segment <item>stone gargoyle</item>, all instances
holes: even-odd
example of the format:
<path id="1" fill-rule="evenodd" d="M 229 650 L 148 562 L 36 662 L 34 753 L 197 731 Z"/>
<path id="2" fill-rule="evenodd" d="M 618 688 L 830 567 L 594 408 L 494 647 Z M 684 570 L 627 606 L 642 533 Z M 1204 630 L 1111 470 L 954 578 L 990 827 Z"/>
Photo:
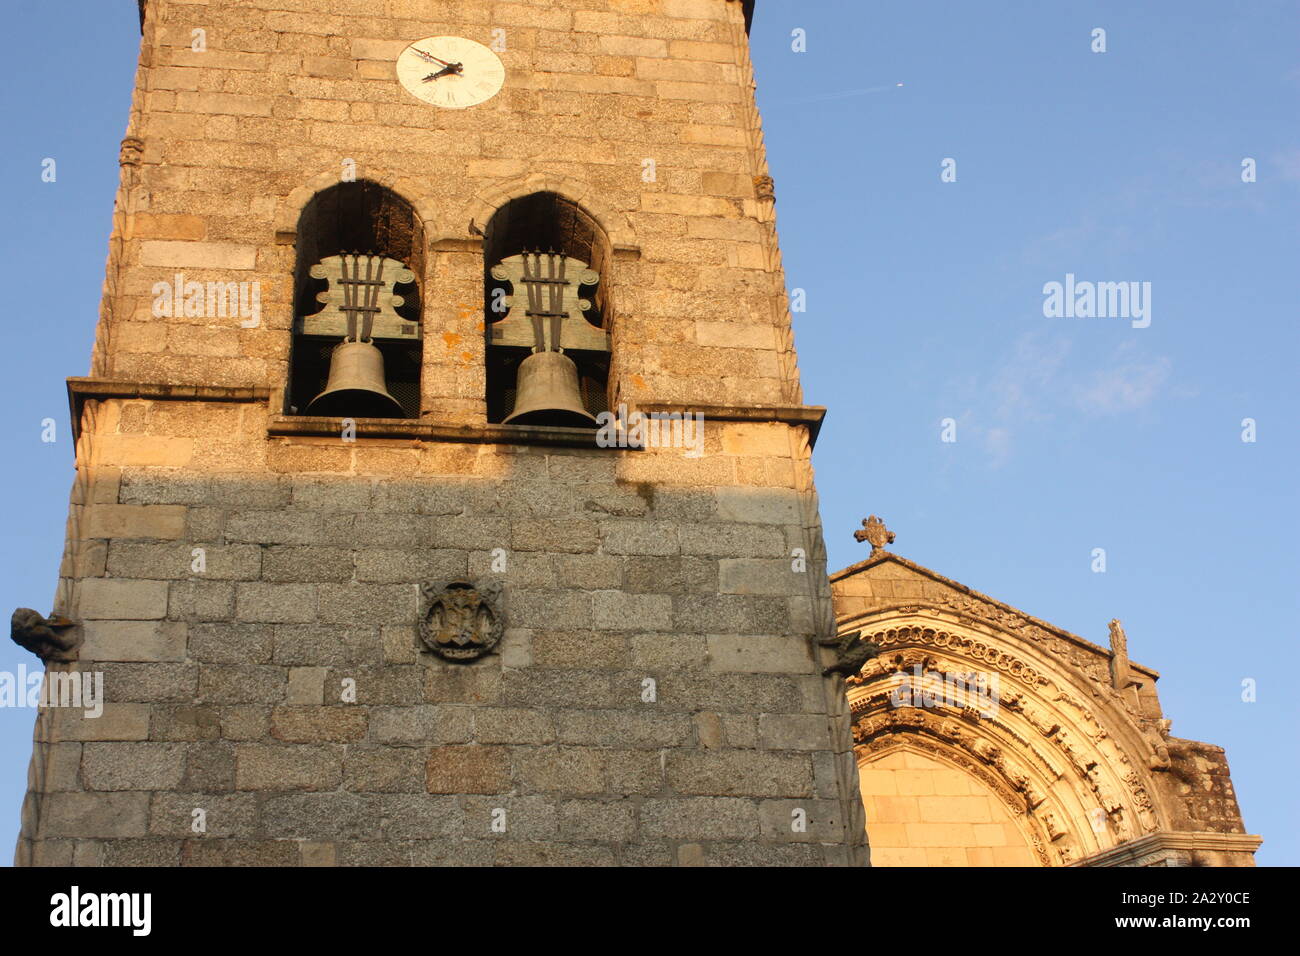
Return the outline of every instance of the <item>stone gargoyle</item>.
<path id="1" fill-rule="evenodd" d="M 879 654 L 881 646 L 873 642 L 859 640 L 861 631 L 851 631 L 842 636 L 837 645 L 837 661 L 823 671 L 823 677 L 838 673 L 845 677 L 850 677 L 858 673 L 866 662 Z"/>
<path id="2" fill-rule="evenodd" d="M 15 643 L 36 655 L 44 663 L 64 663 L 78 660 L 78 652 L 83 640 L 81 629 L 72 621 L 53 613 L 48 618 L 29 608 L 17 608 L 11 617 L 11 638 Z"/>

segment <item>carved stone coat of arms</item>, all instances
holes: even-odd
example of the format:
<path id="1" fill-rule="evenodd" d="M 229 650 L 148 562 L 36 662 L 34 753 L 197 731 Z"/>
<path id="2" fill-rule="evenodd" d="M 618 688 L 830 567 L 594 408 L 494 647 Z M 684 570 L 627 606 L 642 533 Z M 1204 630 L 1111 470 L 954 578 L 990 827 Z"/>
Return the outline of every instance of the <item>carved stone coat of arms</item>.
<path id="1" fill-rule="evenodd" d="M 478 584 L 465 581 L 426 584 L 421 587 L 421 612 L 419 627 L 421 639 L 436 654 L 451 661 L 467 661 L 476 659 L 490 652 L 499 642 L 504 629 L 501 607 L 501 584 L 497 583 Z"/>

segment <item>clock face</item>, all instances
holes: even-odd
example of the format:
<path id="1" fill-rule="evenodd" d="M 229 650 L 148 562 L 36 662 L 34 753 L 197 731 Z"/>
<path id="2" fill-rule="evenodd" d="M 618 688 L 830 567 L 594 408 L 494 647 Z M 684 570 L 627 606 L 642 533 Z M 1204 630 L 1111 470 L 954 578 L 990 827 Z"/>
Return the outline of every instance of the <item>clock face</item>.
<path id="1" fill-rule="evenodd" d="M 414 96 L 433 105 L 446 108 L 466 108 L 486 101 L 501 89 L 505 78 L 505 69 L 499 57 L 486 46 L 465 38 L 454 36 L 433 36 L 414 42 L 400 54 L 396 62 L 396 72 L 401 83 Z"/>

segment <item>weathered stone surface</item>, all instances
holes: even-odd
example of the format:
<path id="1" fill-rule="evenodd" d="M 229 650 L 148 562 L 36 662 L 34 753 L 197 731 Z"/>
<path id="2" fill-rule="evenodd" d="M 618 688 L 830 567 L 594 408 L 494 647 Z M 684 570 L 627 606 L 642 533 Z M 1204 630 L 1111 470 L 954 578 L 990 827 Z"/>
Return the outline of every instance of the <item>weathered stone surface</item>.
<path id="1" fill-rule="evenodd" d="M 797 799 L 793 800 L 764 800 L 759 807 L 760 831 L 765 838 L 776 841 L 806 843 L 839 843 L 843 841 L 845 824 L 838 802 L 833 800 Z"/>
<path id="2" fill-rule="evenodd" d="M 236 619 L 253 622 L 304 622 L 316 619 L 317 588 L 312 585 L 297 584 L 293 585 L 250 582 L 236 584 Z"/>
<path id="3" fill-rule="evenodd" d="M 198 698 L 206 703 L 219 704 L 258 703 L 276 704 L 284 701 L 286 681 L 286 669 L 273 666 L 245 665 L 204 665 L 199 669 L 198 684 Z"/>
<path id="4" fill-rule="evenodd" d="M 722 559 L 719 563 L 719 592 L 725 594 L 749 594 L 785 596 L 797 591 L 806 580 L 804 576 L 807 572 L 792 571 L 792 561 L 786 558 L 772 559 L 746 559 Z"/>
<path id="5" fill-rule="evenodd" d="M 266 831 L 292 838 L 361 839 L 376 839 L 381 831 L 377 796 L 339 792 L 335 793 L 313 793 L 270 796 L 263 801 L 259 813 L 261 826 Z"/>
<path id="6" fill-rule="evenodd" d="M 640 690 L 639 681 L 635 684 L 629 679 L 616 687 L 610 671 L 550 670 L 538 668 L 507 671 L 501 679 L 500 702 L 512 706 L 539 706 L 550 707 L 571 706 L 608 707 L 631 704 Z"/>
<path id="7" fill-rule="evenodd" d="M 688 744 L 690 735 L 690 720 L 681 714 L 612 710 L 573 710 L 558 712 L 555 717 L 556 737 L 560 743 L 627 748 L 644 748 L 679 747 Z"/>
<path id="8" fill-rule="evenodd" d="M 249 867 L 280 867 L 296 865 L 301 861 L 298 844 L 295 840 L 204 839 L 187 841 L 182 845 L 181 866 L 224 867 L 238 868 Z"/>
<path id="9" fill-rule="evenodd" d="M 195 664 L 173 663 L 113 663 L 105 662 L 95 666 L 103 675 L 106 697 L 124 702 L 178 702 L 194 700 L 199 670 Z"/>
<path id="10" fill-rule="evenodd" d="M 476 709 L 473 713 L 475 738 L 483 743 L 518 744 L 550 744 L 556 741 L 555 721 L 550 711 L 524 708 L 500 708 L 486 707 Z"/>
<path id="11" fill-rule="evenodd" d="M 177 622 L 139 621 L 115 621 L 101 620 L 87 622 L 83 629 L 85 639 L 81 651 L 81 659 L 88 661 L 119 661 L 130 662 L 141 661 L 172 662 L 186 660 L 187 632 L 185 624 Z"/>
<path id="12" fill-rule="evenodd" d="M 76 790 L 80 788 L 80 767 L 83 749 L 81 743 L 64 742 L 51 745 L 48 752 L 46 771 L 46 785 L 49 790 Z"/>
<path id="13" fill-rule="evenodd" d="M 90 717 L 84 709 L 70 708 L 58 708 L 53 711 L 53 739 L 67 741 L 136 741 L 148 739 L 149 733 L 150 706 L 142 703 L 105 703 L 101 715 Z"/>
<path id="14" fill-rule="evenodd" d="M 644 800 L 640 812 L 643 830 L 650 836 L 693 840 L 754 839 L 759 833 L 758 808 L 751 800 L 727 797 L 686 797 Z"/>
<path id="15" fill-rule="evenodd" d="M 556 804 L 551 798 L 544 796 L 501 795 L 494 797 L 469 797 L 461 799 L 465 834 L 493 840 L 515 840 L 532 841 L 556 839 L 559 829 L 559 816 Z"/>
<path id="16" fill-rule="evenodd" d="M 520 782 L 527 790 L 569 793 L 598 793 L 604 791 L 606 784 L 606 755 L 595 749 L 564 747 L 550 747 L 529 750 L 520 756 Z"/>
<path id="17" fill-rule="evenodd" d="M 385 746 L 365 750 L 350 749 L 345 760 L 344 771 L 344 788 L 352 791 L 372 793 L 397 792 L 420 792 L 424 790 L 426 759 L 422 749 Z"/>
<path id="18" fill-rule="evenodd" d="M 342 705 L 323 707 L 294 706 L 278 707 L 272 712 L 271 735 L 278 740 L 299 743 L 322 743 L 326 742 L 343 743 L 358 740 L 365 736 L 368 728 L 368 716 L 366 711 L 360 708 Z"/>
<path id="19" fill-rule="evenodd" d="M 149 796 L 146 792 L 60 792 L 46 796 L 46 819 L 43 824 L 50 832 L 56 832 L 69 837 L 103 838 L 142 837 L 147 833 Z"/>
<path id="20" fill-rule="evenodd" d="M 530 655 L 526 666 L 553 668 L 613 668 L 628 664 L 627 640 L 623 635 L 605 630 L 566 630 L 555 631 L 548 630 L 532 632 L 530 639 Z"/>
<path id="21" fill-rule="evenodd" d="M 204 663 L 227 664 L 265 664 L 271 661 L 273 641 L 273 631 L 270 625 L 218 622 L 207 622 L 190 625 L 188 632 L 188 654 L 191 659 Z"/>
<path id="22" fill-rule="evenodd" d="M 426 780 L 427 790 L 431 793 L 498 793 L 509 789 L 510 767 L 508 752 L 500 746 L 438 746 L 430 750 L 427 765 Z"/>
<path id="23" fill-rule="evenodd" d="M 424 840 L 437 837 L 459 839 L 462 834 L 467 832 L 463 824 L 463 815 L 460 805 L 461 801 L 469 802 L 474 798 L 439 796 L 422 793 L 417 794 L 396 793 L 379 796 L 380 811 L 385 821 L 385 839 L 401 839 Z"/>
<path id="24" fill-rule="evenodd" d="M 644 521 L 611 521 L 601 522 L 601 548 L 606 553 L 616 555 L 642 555 L 665 556 L 679 554 L 679 527 L 675 523 Z"/>
<path id="25" fill-rule="evenodd" d="M 193 744 L 187 749 L 185 774 L 181 785 L 181 789 L 209 791 L 229 791 L 235 789 L 236 755 L 234 746 L 226 741 Z"/>
<path id="26" fill-rule="evenodd" d="M 240 545 L 225 547 L 197 546 L 189 541 L 165 544 L 115 540 L 110 543 L 106 567 L 109 574 L 115 577 L 150 579 L 178 579 L 199 578 L 212 580 L 253 579 L 258 577 L 261 566 L 261 551 L 256 546 Z"/>
<path id="27" fill-rule="evenodd" d="M 560 804 L 560 839 L 584 841 L 592 840 L 610 843 L 625 843 L 636 835 L 636 808 L 630 801 L 624 800 L 605 802 L 590 800 L 571 800 Z"/>
<path id="28" fill-rule="evenodd" d="M 615 865 L 615 855 L 611 848 L 588 844 L 572 844 L 532 842 L 524 843 L 502 842 L 495 847 L 494 864 L 498 866 L 561 866 L 608 867 Z"/>
<path id="29" fill-rule="evenodd" d="M 184 536 L 186 509 L 182 506 L 109 504 L 97 504 L 88 509 L 87 532 L 89 537 L 121 539 L 152 539 L 175 540 Z"/>
<path id="30" fill-rule="evenodd" d="M 692 594 L 674 597 L 674 626 L 677 630 L 695 633 L 748 633 L 769 634 L 785 632 L 789 624 L 788 613 L 785 603 L 780 598 L 733 595 Z"/>
<path id="31" fill-rule="evenodd" d="M 230 793 L 180 792 L 170 791 L 157 793 L 152 798 L 149 815 L 149 833 L 183 840 L 194 836 L 195 811 L 201 809 L 205 838 L 228 838 L 240 833 L 252 832 L 257 823 L 258 799 L 254 793 Z"/>
<path id="32" fill-rule="evenodd" d="M 254 744 L 239 744 L 236 750 L 236 789 L 241 790 L 334 790 L 341 784 L 343 749 L 337 745 L 324 745 Z"/>
<path id="33" fill-rule="evenodd" d="M 719 751 L 707 754 L 684 752 L 671 755 L 668 761 L 667 776 L 670 785 L 677 793 L 689 794 L 803 796 L 812 794 L 812 770 L 808 757 L 743 750 Z"/>
<path id="34" fill-rule="evenodd" d="M 83 619 L 119 621 L 126 620 L 158 620 L 167 615 L 168 584 L 163 581 L 119 579 L 113 578 L 90 578 L 81 582 L 79 594 L 79 614 Z"/>
<path id="35" fill-rule="evenodd" d="M 221 715 L 217 708 L 187 704 L 161 704 L 153 706 L 149 726 L 149 740 L 215 740 L 221 736 Z"/>
<path id="36" fill-rule="evenodd" d="M 758 717 L 761 745 L 764 749 L 779 750 L 819 751 L 823 749 L 828 735 L 828 722 L 826 717 L 814 714 L 793 714 L 789 715 L 763 714 Z"/>
<path id="37" fill-rule="evenodd" d="M 382 661 L 382 648 L 378 627 L 350 627 L 345 625 L 297 624 L 283 624 L 275 627 L 273 659 L 275 663 L 293 667 L 324 666 L 342 667 L 352 665 L 379 665 Z"/>
<path id="38" fill-rule="evenodd" d="M 811 673 L 812 663 L 806 642 L 793 637 L 757 634 L 753 635 L 708 635 L 709 669 L 721 672 L 756 673 Z"/>
<path id="39" fill-rule="evenodd" d="M 181 844 L 177 840 L 157 839 L 115 839 L 96 844 L 78 844 L 79 856 L 73 865 L 82 866 L 135 867 L 180 866 Z M 98 852 L 94 858 L 83 858 L 81 852 L 83 847 L 88 850 L 92 848 Z"/>
<path id="40" fill-rule="evenodd" d="M 356 581 L 364 583 L 395 584 L 458 579 L 467 574 L 468 555 L 466 551 L 445 549 L 441 550 L 409 550 L 372 548 L 356 552 L 355 567 Z"/>
<path id="41" fill-rule="evenodd" d="M 287 673 L 287 685 L 285 689 L 284 702 L 293 705 L 321 705 L 325 704 L 325 683 L 328 676 L 327 668 L 320 667 L 290 667 Z M 341 690 L 342 681 L 332 683 L 332 690 Z M 343 702 L 344 695 L 341 691 L 337 696 L 339 701 Z"/>
<path id="42" fill-rule="evenodd" d="M 321 547 L 272 546 L 263 551 L 261 579 L 272 582 L 346 582 L 352 579 L 354 567 L 353 553 L 348 549 Z"/>
<path id="43" fill-rule="evenodd" d="M 370 709 L 372 738 L 379 742 L 429 745 L 467 742 L 474 738 L 485 743 L 503 742 L 473 735 L 475 709 L 467 706 L 451 704 L 440 705 L 378 706 Z"/>
<path id="44" fill-rule="evenodd" d="M 628 594 L 620 591 L 605 590 L 593 592 L 593 621 L 597 627 L 607 630 L 630 630 L 643 631 L 670 630 L 673 626 L 673 599 L 667 595 Z"/>
<path id="45" fill-rule="evenodd" d="M 418 596 L 415 585 L 321 585 L 319 593 L 319 620 L 323 622 L 353 625 L 359 622 L 370 624 L 393 624 L 406 623 L 416 616 Z"/>
<path id="46" fill-rule="evenodd" d="M 414 841 L 412 845 L 412 865 L 419 867 L 460 866 L 487 867 L 495 864 L 494 844 L 485 840 L 470 840 L 458 841 L 443 839 Z"/>

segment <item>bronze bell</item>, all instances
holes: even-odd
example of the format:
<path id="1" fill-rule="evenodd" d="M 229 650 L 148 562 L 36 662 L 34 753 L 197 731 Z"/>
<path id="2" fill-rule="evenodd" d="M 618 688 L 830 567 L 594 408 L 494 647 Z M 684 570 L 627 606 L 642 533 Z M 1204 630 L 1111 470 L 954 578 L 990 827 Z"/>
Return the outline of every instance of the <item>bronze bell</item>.
<path id="1" fill-rule="evenodd" d="M 574 362 L 560 351 L 538 351 L 526 357 L 518 367 L 515 409 L 503 422 L 509 424 L 592 428 L 598 422 L 583 406 L 579 390 L 577 368 Z"/>
<path id="2" fill-rule="evenodd" d="M 333 350 L 327 387 L 312 400 L 307 410 L 308 415 L 332 417 L 400 418 L 406 415 L 400 403 L 387 392 L 382 352 L 372 343 L 345 340 Z"/>

